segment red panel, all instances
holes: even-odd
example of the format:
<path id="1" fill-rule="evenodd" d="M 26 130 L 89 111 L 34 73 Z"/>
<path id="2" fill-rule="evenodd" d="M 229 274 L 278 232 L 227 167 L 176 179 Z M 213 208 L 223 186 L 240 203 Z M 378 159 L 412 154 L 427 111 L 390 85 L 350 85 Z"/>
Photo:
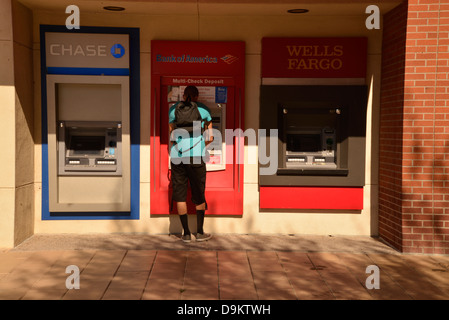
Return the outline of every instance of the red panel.
<path id="1" fill-rule="evenodd" d="M 168 161 L 168 117 L 167 86 L 174 85 L 223 86 L 228 87 L 228 101 L 226 105 L 226 129 L 233 129 L 240 128 L 244 122 L 245 51 L 245 42 L 176 41 L 152 40 L 152 46 L 151 69 L 152 73 L 151 84 L 151 134 L 150 147 L 151 152 L 150 189 L 151 193 L 150 214 L 169 214 L 170 200 L 170 193 Z M 210 215 L 243 215 L 243 164 L 238 164 L 236 158 L 238 154 L 243 155 L 243 137 L 237 145 L 238 138 L 235 138 L 234 143 L 227 146 L 227 156 L 233 155 L 233 159 L 226 164 L 226 171 L 211 171 L 207 172 L 206 193 L 206 199 L 209 207 L 206 213 Z M 188 199 L 189 213 L 195 213 L 194 207 Z"/>
<path id="2" fill-rule="evenodd" d="M 279 187 L 275 186 L 265 187 L 260 186 L 260 209 L 313 209 L 348 210 L 363 210 L 363 187 Z"/>
<path id="3" fill-rule="evenodd" d="M 262 41 L 262 77 L 267 78 L 365 78 L 366 74 L 367 46 L 367 38 L 264 38 Z"/>
<path id="4" fill-rule="evenodd" d="M 244 72 L 245 60 L 244 42 L 237 41 L 227 42 L 195 41 L 180 41 L 152 40 L 152 74 L 171 75 L 179 76 L 184 75 L 192 76 L 196 75 L 219 76 L 242 76 Z"/>

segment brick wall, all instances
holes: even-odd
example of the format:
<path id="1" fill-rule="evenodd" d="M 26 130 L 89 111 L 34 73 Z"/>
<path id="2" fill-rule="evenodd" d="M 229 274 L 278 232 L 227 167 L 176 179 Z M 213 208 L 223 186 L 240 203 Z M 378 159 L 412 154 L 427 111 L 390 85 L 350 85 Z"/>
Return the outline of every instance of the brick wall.
<path id="1" fill-rule="evenodd" d="M 403 252 L 424 253 L 442 253 L 449 254 L 449 110 L 449 0 L 409 0 L 384 16 L 383 35 L 384 33 L 382 72 L 380 158 L 379 233 L 382 238 Z"/>
<path id="2" fill-rule="evenodd" d="M 405 48 L 406 34 L 407 4 L 404 3 L 391 11 L 384 16 L 382 29 L 383 31 L 381 95 L 380 130 L 379 183 L 379 236 L 396 248 L 402 251 L 402 150 L 403 133 L 402 131 L 403 117 L 404 91 Z"/>

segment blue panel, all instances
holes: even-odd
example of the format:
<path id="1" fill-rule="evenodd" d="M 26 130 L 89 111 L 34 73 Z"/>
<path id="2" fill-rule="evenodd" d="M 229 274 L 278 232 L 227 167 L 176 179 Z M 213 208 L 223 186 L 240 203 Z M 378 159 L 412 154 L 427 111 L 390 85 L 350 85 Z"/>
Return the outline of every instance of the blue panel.
<path id="1" fill-rule="evenodd" d="M 46 220 L 50 218 L 49 207 L 49 184 L 48 173 L 48 144 L 43 142 L 42 147 L 42 220 Z"/>
<path id="2" fill-rule="evenodd" d="M 47 67 L 47 74 L 53 74 L 76 75 L 99 75 L 120 76 L 129 76 L 130 73 L 128 68 L 88 68 L 66 67 Z"/>
<path id="3" fill-rule="evenodd" d="M 215 90 L 215 103 L 227 103 L 227 87 L 216 87 Z"/>

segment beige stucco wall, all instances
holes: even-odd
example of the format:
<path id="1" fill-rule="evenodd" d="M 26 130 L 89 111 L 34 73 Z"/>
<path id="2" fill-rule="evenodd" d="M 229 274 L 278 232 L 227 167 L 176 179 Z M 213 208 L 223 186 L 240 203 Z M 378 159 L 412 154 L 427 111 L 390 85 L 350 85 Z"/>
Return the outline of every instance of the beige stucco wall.
<path id="1" fill-rule="evenodd" d="M 32 12 L 20 3 L 2 0 L 0 4 L 0 60 L 2 61 L 0 69 L 0 130 L 0 144 L 2 148 L 2 156 L 0 162 L 0 246 L 10 247 L 21 242 L 34 233 L 34 142 L 33 138 L 34 120 L 32 45 Z"/>
<path id="2" fill-rule="evenodd" d="M 381 39 L 381 30 L 368 30 L 365 26 L 366 13 L 360 10 L 355 14 L 353 10 L 337 15 L 242 15 L 226 14 L 219 10 L 214 15 L 212 10 L 200 15 L 189 13 L 180 19 L 181 15 L 168 12 L 153 14 L 137 14 L 98 12 L 92 13 L 81 11 L 81 25 L 92 26 L 140 27 L 141 131 L 140 220 L 41 221 L 41 162 L 40 71 L 39 24 L 63 25 L 67 16 L 63 10 L 53 11 L 34 9 L 32 13 L 32 27 L 34 82 L 34 119 L 30 122 L 26 114 L 22 116 L 26 121 L 18 120 L 14 122 L 21 128 L 19 135 L 28 129 L 34 136 L 34 150 L 29 145 L 30 141 L 25 137 L 23 154 L 34 156 L 34 172 L 29 172 L 29 166 L 20 182 L 22 189 L 18 198 L 34 197 L 32 208 L 24 207 L 23 211 L 34 215 L 34 226 L 23 223 L 24 228 L 32 227 L 34 233 L 82 233 L 99 232 L 104 233 L 119 232 L 156 233 L 180 232 L 181 228 L 177 217 L 150 216 L 150 147 L 149 142 L 151 93 L 150 88 L 150 40 L 155 39 L 178 40 L 237 40 L 246 42 L 245 128 L 259 129 L 259 93 L 261 81 L 261 37 L 339 37 L 368 36 L 368 62 L 367 83 L 371 88 L 368 110 L 366 161 L 366 185 L 364 189 L 364 208 L 360 213 L 315 211 L 259 212 L 258 174 L 256 165 L 245 165 L 244 186 L 244 213 L 242 217 L 211 217 L 206 220 L 206 228 L 208 232 L 231 233 L 337 234 L 354 235 L 377 235 L 377 146 L 380 85 Z M 10 177 L 12 172 L 0 173 L 0 206 L 15 206 L 9 200 L 12 193 L 18 192 L 14 189 L 15 180 Z M 9 145 L 11 135 L 16 134 L 11 124 L 13 110 L 3 110 L 8 113 L 7 119 L 0 119 L 0 130 L 9 136 Z M 0 101 L 15 100 L 14 88 L 0 86 Z M 0 158 L 12 170 L 13 159 L 18 152 L 14 149 L 9 152 L 9 158 Z M 4 50 L 3 46 L 12 45 L 7 41 L 0 41 L 0 54 L 4 57 L 10 50 Z M 244 154 L 257 152 L 257 146 L 247 146 Z M 11 224 L 9 215 L 0 217 Z M 191 217 L 192 228 L 196 220 Z M 1 9 L 6 0 L 1 0 Z M 10 24 L 2 19 L 1 23 Z"/>

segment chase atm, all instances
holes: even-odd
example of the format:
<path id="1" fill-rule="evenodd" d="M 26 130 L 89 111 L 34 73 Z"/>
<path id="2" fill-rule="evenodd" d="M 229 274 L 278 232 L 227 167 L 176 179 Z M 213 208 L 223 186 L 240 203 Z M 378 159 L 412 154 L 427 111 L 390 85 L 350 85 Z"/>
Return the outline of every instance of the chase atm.
<path id="1" fill-rule="evenodd" d="M 125 29 L 122 33 L 101 33 L 95 28 L 88 28 L 88 32 L 64 32 L 59 28 L 52 26 L 42 26 L 41 31 L 45 60 L 43 79 L 43 130 L 44 143 L 43 148 L 43 217 L 49 219 L 61 217 L 108 217 L 137 218 L 138 202 L 133 188 L 138 188 L 138 175 L 132 174 L 138 170 L 138 153 L 133 145 L 139 134 L 139 122 L 135 115 L 139 110 L 130 85 L 136 79 L 131 79 L 130 73 L 132 54 L 133 31 Z M 102 31 L 111 31 L 104 28 L 98 28 Z"/>

